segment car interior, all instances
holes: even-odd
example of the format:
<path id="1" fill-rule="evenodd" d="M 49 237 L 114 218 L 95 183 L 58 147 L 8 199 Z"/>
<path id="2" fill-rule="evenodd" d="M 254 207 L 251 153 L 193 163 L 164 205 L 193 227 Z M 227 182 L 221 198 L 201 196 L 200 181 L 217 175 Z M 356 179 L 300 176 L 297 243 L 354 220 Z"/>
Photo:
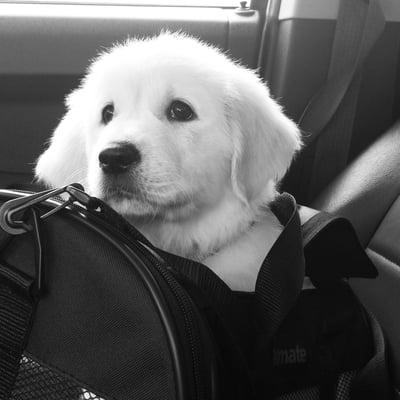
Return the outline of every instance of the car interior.
<path id="1" fill-rule="evenodd" d="M 383 18 L 375 40 L 354 69 L 350 84 L 334 111 L 334 115 L 317 135 L 302 125 L 307 108 L 331 80 L 346 70 L 346 62 L 353 58 L 357 44 L 351 29 L 344 33 L 338 28 L 341 5 L 346 0 L 294 0 L 208 1 L 67 0 L 1 0 L 0 8 L 0 187 L 23 187 L 32 183 L 34 164 L 64 112 L 64 96 L 78 86 L 89 62 L 99 51 L 127 38 L 151 36 L 163 30 L 187 32 L 217 46 L 249 68 L 258 68 L 260 75 L 267 83 L 273 97 L 279 101 L 288 116 L 301 126 L 305 144 L 283 181 L 280 189 L 292 194 L 305 210 L 321 210 L 344 216 L 352 222 L 360 240 L 379 272 L 376 280 L 352 279 L 351 285 L 364 304 L 379 320 L 387 340 L 392 378 L 400 400 L 400 125 L 398 121 L 400 114 L 400 2 L 396 0 L 379 0 Z M 351 25 L 358 17 L 354 15 L 343 22 Z"/>

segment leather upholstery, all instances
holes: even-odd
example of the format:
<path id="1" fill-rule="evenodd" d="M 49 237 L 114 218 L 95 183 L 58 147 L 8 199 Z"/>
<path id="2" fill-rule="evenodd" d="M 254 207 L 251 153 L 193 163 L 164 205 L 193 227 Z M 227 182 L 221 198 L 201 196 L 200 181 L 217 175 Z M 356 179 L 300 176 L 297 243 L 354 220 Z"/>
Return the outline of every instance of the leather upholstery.
<path id="1" fill-rule="evenodd" d="M 400 194 L 400 122 L 379 139 L 350 165 L 311 205 L 314 208 L 340 214 L 350 219 L 355 227 L 363 244 L 367 245 L 384 217 L 393 203 Z"/>
<path id="2" fill-rule="evenodd" d="M 367 248 L 367 252 L 379 271 L 379 277 L 373 280 L 363 279 L 351 279 L 351 285 L 367 308 L 373 312 L 381 324 L 387 339 L 391 357 L 393 376 L 396 386 L 400 388 L 400 123 L 398 123 L 361 155 L 324 191 L 312 205 L 314 208 L 342 215 L 351 220 L 363 244 Z"/>

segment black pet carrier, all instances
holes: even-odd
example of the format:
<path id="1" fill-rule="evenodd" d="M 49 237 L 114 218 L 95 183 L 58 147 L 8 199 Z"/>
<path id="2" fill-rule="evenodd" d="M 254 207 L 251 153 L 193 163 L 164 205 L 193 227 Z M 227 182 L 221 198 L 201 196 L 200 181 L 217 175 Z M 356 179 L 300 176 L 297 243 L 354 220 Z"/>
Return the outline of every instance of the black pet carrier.
<path id="1" fill-rule="evenodd" d="M 304 245 L 296 203 L 290 195 L 281 194 L 270 207 L 285 228 L 263 263 L 254 293 L 234 293 L 210 270 L 201 264 L 169 254 L 154 247 L 139 232 L 105 204 L 83 192 L 79 186 L 72 185 L 53 191 L 46 191 L 35 194 L 9 190 L 0 192 L 0 399 L 27 400 L 39 399 L 54 400 L 151 400 L 352 399 L 390 399 L 383 338 L 379 326 L 356 299 L 345 279 L 350 276 L 375 277 L 376 271 L 361 248 L 348 222 L 320 214 L 304 227 Z M 332 235 L 342 238 L 333 246 Z M 305 273 L 311 283 L 304 286 Z"/>

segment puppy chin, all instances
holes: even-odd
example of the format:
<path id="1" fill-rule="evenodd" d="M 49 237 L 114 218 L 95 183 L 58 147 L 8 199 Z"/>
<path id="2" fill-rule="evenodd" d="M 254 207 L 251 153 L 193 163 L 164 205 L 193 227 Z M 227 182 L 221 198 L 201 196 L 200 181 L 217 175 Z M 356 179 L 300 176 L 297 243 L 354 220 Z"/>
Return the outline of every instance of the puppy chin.
<path id="1" fill-rule="evenodd" d="M 154 195 L 137 185 L 128 189 L 119 182 L 112 182 L 102 179 L 100 184 L 90 185 L 94 190 L 89 190 L 90 194 L 102 200 L 115 210 L 133 223 L 140 223 L 141 225 L 158 221 L 179 221 L 193 214 L 196 208 L 188 199 L 183 198 L 177 193 L 171 193 L 167 196 L 163 196 L 159 194 Z"/>
<path id="2" fill-rule="evenodd" d="M 103 198 L 105 202 L 116 211 L 125 217 L 131 220 L 140 220 L 140 221 L 153 218 L 155 217 L 156 213 L 153 207 L 148 204 L 142 202 L 133 198 L 121 197 L 111 197 L 107 198 Z"/>
<path id="3" fill-rule="evenodd" d="M 138 191 L 133 192 L 117 185 L 113 185 L 103 181 L 101 185 L 95 186 L 96 190 L 90 190 L 90 194 L 100 199 L 106 203 L 116 211 L 125 217 L 130 218 L 136 217 L 139 218 L 143 218 L 152 217 L 155 212 L 154 207 L 143 201 L 142 196 Z"/>
<path id="4" fill-rule="evenodd" d="M 131 221 L 133 223 L 140 223 L 141 225 L 145 225 L 149 223 L 162 222 L 174 222 L 183 220 L 192 215 L 195 210 L 195 206 L 190 203 L 181 203 L 173 200 L 157 203 L 153 201 L 144 199 L 140 199 L 133 197 L 126 197 L 119 195 L 115 197 L 107 197 L 102 199 L 115 210 Z"/>

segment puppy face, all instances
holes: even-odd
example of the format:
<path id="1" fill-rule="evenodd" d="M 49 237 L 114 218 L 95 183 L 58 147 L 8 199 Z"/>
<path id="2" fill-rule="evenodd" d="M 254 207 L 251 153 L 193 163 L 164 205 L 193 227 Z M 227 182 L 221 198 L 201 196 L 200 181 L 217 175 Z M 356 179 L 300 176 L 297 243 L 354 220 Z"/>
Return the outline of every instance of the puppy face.
<path id="1" fill-rule="evenodd" d="M 216 100 L 221 85 L 215 80 L 211 86 L 209 77 L 200 71 L 193 71 L 185 66 L 164 64 L 149 65 L 149 60 L 139 60 L 134 53 L 130 65 L 111 62 L 107 65 L 98 64 L 93 69 L 93 73 L 86 82 L 86 88 L 97 101 L 88 109 L 86 130 L 87 186 L 92 194 L 107 201 L 120 212 L 144 217 L 160 215 L 168 219 L 173 219 L 218 201 L 225 191 L 229 178 L 232 148 L 226 124 L 224 104 Z M 107 161 L 111 156 L 110 164 L 119 164 L 113 159 L 113 151 L 129 157 L 125 167 L 115 172 L 107 170 Z M 107 87 L 106 91 L 97 89 Z"/>
<path id="2" fill-rule="evenodd" d="M 36 169 L 37 176 L 51 186 L 59 186 L 78 181 L 93 195 L 103 199 L 118 211 L 131 218 L 146 219 L 180 220 L 214 207 L 230 196 L 249 206 L 270 200 L 275 192 L 274 185 L 283 175 L 300 143 L 297 127 L 283 115 L 279 107 L 270 97 L 267 89 L 252 72 L 236 65 L 218 51 L 191 38 L 180 35 L 165 34 L 147 41 L 130 41 L 100 56 L 92 65 L 80 88 L 71 94 L 67 99 L 68 112 L 54 133 L 50 146 L 39 159 Z"/>

